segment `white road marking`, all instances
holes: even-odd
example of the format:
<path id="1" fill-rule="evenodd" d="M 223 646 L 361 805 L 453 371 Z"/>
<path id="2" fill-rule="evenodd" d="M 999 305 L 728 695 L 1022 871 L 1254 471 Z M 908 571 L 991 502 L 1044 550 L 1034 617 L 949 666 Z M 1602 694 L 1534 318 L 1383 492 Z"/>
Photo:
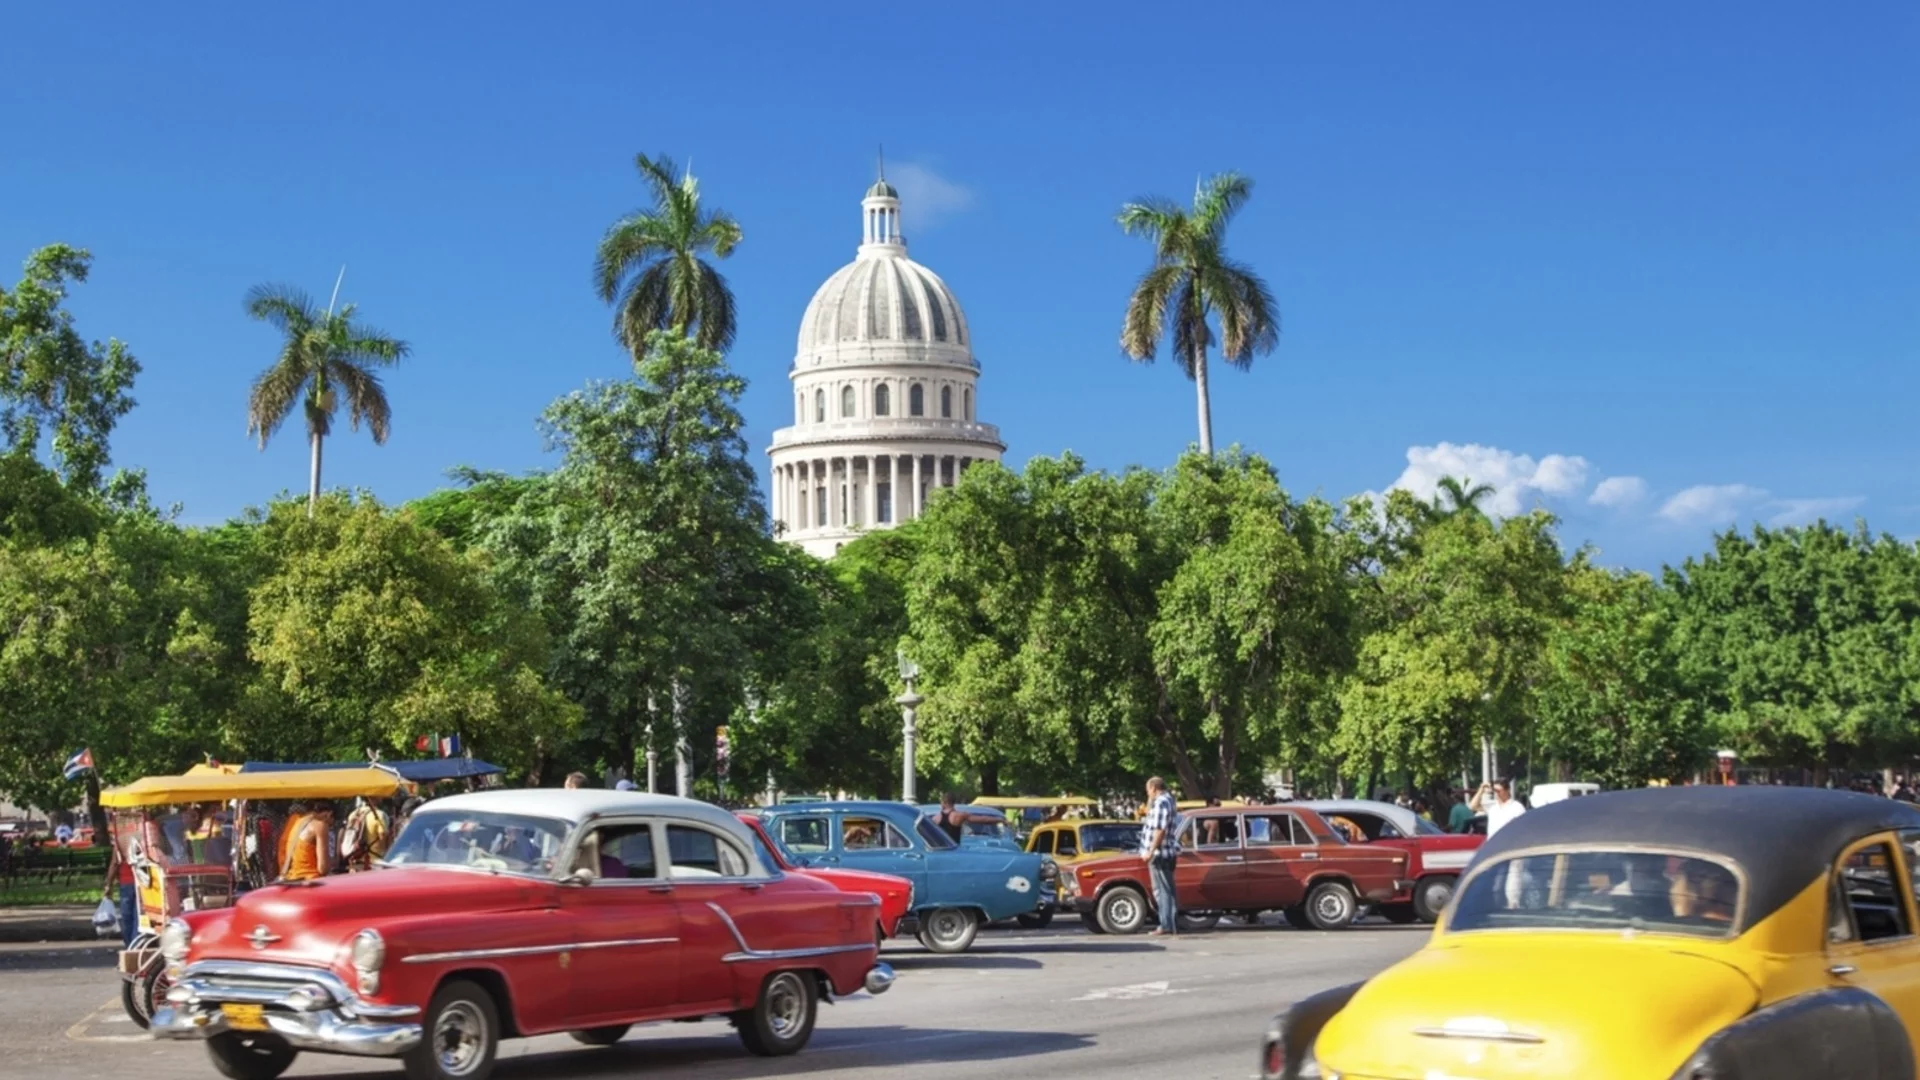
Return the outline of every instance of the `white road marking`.
<path id="1" fill-rule="evenodd" d="M 66 1036 L 71 1041 L 97 1043 L 147 1043 L 153 1040 L 145 1033 L 134 1035 L 112 1035 L 100 1036 L 83 1034 L 92 1023 L 116 1020 L 131 1020 L 122 1013 L 116 1017 L 105 1017 L 101 1015 L 109 1010 L 121 1010 L 121 1003 L 116 999 L 100 1006 L 67 1029 Z"/>
<path id="2" fill-rule="evenodd" d="M 1171 989 L 1168 981 L 1160 981 L 1091 990 L 1087 993 L 1071 1000 L 1075 1002 L 1083 1002 L 1117 1000 L 1136 1000 L 1192 992 L 1185 989 Z"/>

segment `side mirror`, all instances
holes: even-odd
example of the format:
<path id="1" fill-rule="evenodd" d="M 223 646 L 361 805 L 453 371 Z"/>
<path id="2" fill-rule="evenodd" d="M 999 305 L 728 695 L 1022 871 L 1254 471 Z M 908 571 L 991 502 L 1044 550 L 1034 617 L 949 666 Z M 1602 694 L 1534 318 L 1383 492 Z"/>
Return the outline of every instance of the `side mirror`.
<path id="1" fill-rule="evenodd" d="M 559 881 L 561 885 L 584 886 L 593 883 L 597 878 L 593 871 L 586 867 L 577 867 Z"/>

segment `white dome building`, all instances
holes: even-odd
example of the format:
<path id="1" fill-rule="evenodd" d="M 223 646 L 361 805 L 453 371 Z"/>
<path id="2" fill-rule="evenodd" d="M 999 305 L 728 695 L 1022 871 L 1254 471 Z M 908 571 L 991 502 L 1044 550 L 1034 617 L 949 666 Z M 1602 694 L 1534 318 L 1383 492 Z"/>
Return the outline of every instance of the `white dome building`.
<path id="1" fill-rule="evenodd" d="M 919 516 L 932 489 L 951 486 L 974 461 L 998 461 L 1005 449 L 996 427 L 976 422 L 978 365 L 973 356 L 965 318 L 955 297 L 937 275 L 908 258 L 900 229 L 898 192 L 881 178 L 863 198 L 864 238 L 854 261 L 827 278 L 805 310 L 792 369 L 795 425 L 775 431 L 771 448 L 773 517 L 783 538 L 824 559 L 859 534 Z"/>

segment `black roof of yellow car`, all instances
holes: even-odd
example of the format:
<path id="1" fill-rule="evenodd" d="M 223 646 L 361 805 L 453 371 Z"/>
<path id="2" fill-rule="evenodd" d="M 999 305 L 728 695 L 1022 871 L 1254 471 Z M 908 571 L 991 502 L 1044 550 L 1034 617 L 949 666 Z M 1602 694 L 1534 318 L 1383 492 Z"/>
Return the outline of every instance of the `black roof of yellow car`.
<path id="1" fill-rule="evenodd" d="M 1762 786 L 1690 786 L 1606 792 L 1560 802 L 1528 812 L 1504 827 L 1478 850 L 1474 865 L 1523 849 L 1608 845 L 1691 850 L 1719 854 L 1740 866 L 1747 880 L 1747 903 L 1742 930 L 1766 918 L 1827 872 L 1842 848 L 1861 837 L 1894 829 L 1920 829 L 1920 807 L 1876 795 L 1817 788 Z"/>

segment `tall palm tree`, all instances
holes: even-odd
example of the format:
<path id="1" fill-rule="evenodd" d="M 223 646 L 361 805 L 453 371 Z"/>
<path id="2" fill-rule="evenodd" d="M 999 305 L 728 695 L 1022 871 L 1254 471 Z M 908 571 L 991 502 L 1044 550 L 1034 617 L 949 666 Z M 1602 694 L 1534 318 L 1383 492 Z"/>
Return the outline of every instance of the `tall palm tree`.
<path id="1" fill-rule="evenodd" d="M 736 328 L 734 298 L 723 276 L 700 257 L 709 250 L 717 258 L 727 258 L 744 237 L 740 225 L 723 211 L 702 209 L 699 187 L 689 169 L 676 180 L 674 163 L 664 155 L 652 158 L 638 154 L 635 165 L 653 195 L 653 207 L 634 212 L 614 223 L 599 243 L 594 270 L 595 289 L 603 301 L 616 305 L 615 335 L 638 359 L 644 352 L 647 332 L 661 328 L 689 335 L 702 347 L 724 352 L 733 342 Z"/>
<path id="2" fill-rule="evenodd" d="M 1437 519 L 1451 517 L 1467 511 L 1485 516 L 1479 505 L 1484 499 L 1494 496 L 1496 489 L 1487 483 L 1474 484 L 1470 478 L 1457 478 L 1450 475 L 1439 478 L 1431 506 L 1433 516 Z"/>
<path id="3" fill-rule="evenodd" d="M 411 352 L 408 343 L 353 323 L 355 305 L 321 311 L 302 291 L 284 286 L 262 284 L 249 291 L 245 306 L 250 317 L 273 324 L 285 335 L 279 359 L 255 380 L 249 397 L 248 434 L 257 437 L 262 449 L 296 407 L 302 405 L 311 449 L 308 516 L 313 516 L 321 484 L 323 441 L 331 432 L 333 418 L 343 402 L 355 431 L 365 421 L 376 444 L 384 444 L 389 434 L 391 411 L 377 369 L 393 365 Z"/>
<path id="4" fill-rule="evenodd" d="M 1235 173 L 1225 173 L 1198 183 L 1190 211 L 1160 197 L 1125 204 L 1116 220 L 1125 233 L 1145 236 L 1155 244 L 1154 265 L 1137 283 L 1127 308 L 1119 345 L 1132 360 L 1151 363 L 1169 323 L 1175 360 L 1197 387 L 1200 450 L 1210 456 L 1213 448 L 1208 372 L 1208 349 L 1216 340 L 1208 318 L 1217 319 L 1223 358 L 1234 367 L 1246 370 L 1257 353 L 1268 354 L 1277 346 L 1279 331 L 1278 305 L 1267 285 L 1249 266 L 1231 259 L 1225 253 L 1225 227 L 1250 196 L 1252 181 Z"/>

